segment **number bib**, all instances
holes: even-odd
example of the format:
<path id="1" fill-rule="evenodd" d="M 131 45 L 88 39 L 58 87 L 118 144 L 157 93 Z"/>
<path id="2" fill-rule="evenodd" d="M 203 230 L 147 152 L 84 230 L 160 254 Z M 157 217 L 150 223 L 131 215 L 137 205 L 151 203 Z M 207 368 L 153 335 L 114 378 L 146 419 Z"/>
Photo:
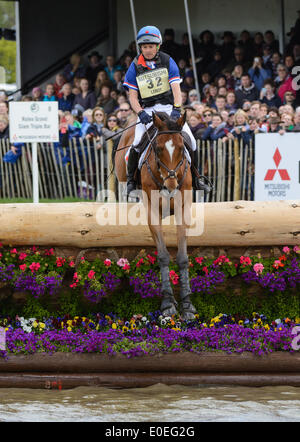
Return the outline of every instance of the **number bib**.
<path id="1" fill-rule="evenodd" d="M 167 68 L 159 68 L 137 76 L 136 78 L 139 89 L 140 94 L 142 99 L 144 99 L 158 95 L 162 94 L 169 91 L 170 87 L 168 79 L 169 77 Z"/>

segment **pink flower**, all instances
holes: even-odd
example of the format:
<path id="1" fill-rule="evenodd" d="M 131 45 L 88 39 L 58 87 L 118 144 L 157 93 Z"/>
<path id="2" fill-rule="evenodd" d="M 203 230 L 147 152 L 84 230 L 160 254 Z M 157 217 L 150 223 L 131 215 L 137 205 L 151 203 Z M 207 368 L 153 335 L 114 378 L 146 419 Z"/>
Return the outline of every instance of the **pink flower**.
<path id="1" fill-rule="evenodd" d="M 27 254 L 25 253 L 20 253 L 19 258 L 19 260 L 24 260 L 27 256 Z"/>
<path id="2" fill-rule="evenodd" d="M 77 279 L 78 278 L 78 274 L 76 271 L 73 276 L 73 279 Z"/>
<path id="3" fill-rule="evenodd" d="M 3 245 L 4 244 L 0 243 L 0 247 L 3 247 Z"/>
<path id="4" fill-rule="evenodd" d="M 294 245 L 293 251 L 296 253 L 300 253 L 300 247 L 296 245 L 295 247 Z"/>
<path id="5" fill-rule="evenodd" d="M 215 264 L 222 265 L 222 264 L 230 262 L 230 261 L 225 255 L 221 255 L 212 263 Z"/>
<path id="6" fill-rule="evenodd" d="M 77 283 L 75 282 L 71 284 L 70 285 L 71 289 L 72 288 L 77 286 Z"/>
<path id="7" fill-rule="evenodd" d="M 54 255 L 54 249 L 52 248 L 48 249 L 46 249 L 44 253 L 45 253 L 45 255 L 49 256 Z"/>
<path id="8" fill-rule="evenodd" d="M 240 259 L 240 264 L 244 266 L 251 265 L 252 263 L 251 259 L 249 257 L 241 256 Z"/>
<path id="9" fill-rule="evenodd" d="M 289 254 L 290 252 L 290 248 L 286 246 L 284 248 L 283 246 L 283 251 L 285 254 Z"/>
<path id="10" fill-rule="evenodd" d="M 129 263 L 127 259 L 125 258 L 120 258 L 117 263 L 118 266 L 123 267 L 126 265 L 129 265 Z"/>
<path id="11" fill-rule="evenodd" d="M 110 267 L 112 263 L 110 259 L 105 259 L 104 264 L 106 267 Z"/>
<path id="12" fill-rule="evenodd" d="M 18 253 L 16 248 L 13 249 L 9 252 L 12 254 L 17 254 Z"/>
<path id="13" fill-rule="evenodd" d="M 58 257 L 56 261 L 57 268 L 58 267 L 62 267 L 64 264 L 66 260 L 64 259 L 66 258 L 62 258 Z"/>
<path id="14" fill-rule="evenodd" d="M 33 274 L 33 272 L 38 270 L 40 267 L 40 263 L 37 263 L 33 262 L 29 267 L 32 272 Z"/>
<path id="15" fill-rule="evenodd" d="M 75 262 L 73 261 L 72 260 L 69 264 L 70 267 L 74 267 L 75 266 Z"/>
<path id="16" fill-rule="evenodd" d="M 169 272 L 169 275 L 171 280 L 174 285 L 177 285 L 178 283 L 179 277 L 177 273 L 173 270 Z"/>
<path id="17" fill-rule="evenodd" d="M 253 268 L 256 273 L 257 274 L 261 274 L 263 271 L 264 267 L 262 263 L 256 263 L 253 267 Z"/>
<path id="18" fill-rule="evenodd" d="M 130 269 L 130 265 L 129 264 L 125 264 L 123 267 L 123 270 L 129 270 Z"/>
<path id="19" fill-rule="evenodd" d="M 18 267 L 23 271 L 25 271 L 26 267 L 27 267 L 26 264 L 23 264 Z"/>
<path id="20" fill-rule="evenodd" d="M 2 253 L 0 253 L 0 259 L 2 257 Z"/>
<path id="21" fill-rule="evenodd" d="M 204 259 L 204 257 L 196 257 L 195 259 L 196 263 L 200 264 L 201 265 Z"/>
<path id="22" fill-rule="evenodd" d="M 143 258 L 142 258 L 136 263 L 136 267 L 140 267 L 144 262 Z"/>
<path id="23" fill-rule="evenodd" d="M 208 267 L 206 266 L 204 266 L 202 270 L 207 274 L 208 274 Z"/>
<path id="24" fill-rule="evenodd" d="M 148 253 L 147 258 L 150 263 L 150 264 L 154 264 L 156 260 L 156 258 L 152 256 L 149 254 Z"/>
<path id="25" fill-rule="evenodd" d="M 89 279 L 92 279 L 94 277 L 95 273 L 93 270 L 90 270 L 87 276 L 88 276 Z"/>

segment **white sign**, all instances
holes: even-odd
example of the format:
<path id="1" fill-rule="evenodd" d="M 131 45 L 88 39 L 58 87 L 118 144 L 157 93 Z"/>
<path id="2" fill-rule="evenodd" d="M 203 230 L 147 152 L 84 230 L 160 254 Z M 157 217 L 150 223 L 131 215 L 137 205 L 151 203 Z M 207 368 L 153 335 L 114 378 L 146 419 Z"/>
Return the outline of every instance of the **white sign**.
<path id="1" fill-rule="evenodd" d="M 287 133 L 280 135 L 276 133 L 270 134 L 259 134 L 255 135 L 255 201 L 289 200 L 300 199 L 300 133 Z"/>
<path id="2" fill-rule="evenodd" d="M 10 122 L 9 126 L 10 130 L 10 142 L 14 143 L 23 142 L 29 143 L 44 142 L 55 142 L 59 141 L 58 102 L 35 102 L 9 102 L 9 112 Z"/>

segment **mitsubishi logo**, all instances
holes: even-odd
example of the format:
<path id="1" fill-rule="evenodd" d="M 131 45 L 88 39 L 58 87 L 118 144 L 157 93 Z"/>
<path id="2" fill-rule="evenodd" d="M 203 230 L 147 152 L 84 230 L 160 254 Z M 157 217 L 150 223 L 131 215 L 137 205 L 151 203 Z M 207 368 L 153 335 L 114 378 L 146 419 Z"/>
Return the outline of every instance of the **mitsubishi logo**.
<path id="1" fill-rule="evenodd" d="M 290 180 L 290 177 L 288 173 L 287 169 L 278 169 L 278 167 L 280 163 L 282 158 L 280 153 L 278 147 L 277 147 L 275 152 L 273 156 L 273 159 L 275 163 L 276 167 L 276 169 L 268 169 L 268 170 L 264 179 L 265 181 L 268 180 L 272 181 L 276 173 L 278 170 L 281 180 Z"/>

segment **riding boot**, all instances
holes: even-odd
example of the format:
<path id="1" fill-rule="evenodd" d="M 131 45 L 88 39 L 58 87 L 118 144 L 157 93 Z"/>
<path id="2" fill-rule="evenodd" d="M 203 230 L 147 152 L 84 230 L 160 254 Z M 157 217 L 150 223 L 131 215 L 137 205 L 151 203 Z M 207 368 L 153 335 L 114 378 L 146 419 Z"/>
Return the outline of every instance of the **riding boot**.
<path id="1" fill-rule="evenodd" d="M 187 148 L 191 158 L 191 165 L 192 181 L 193 189 L 196 190 L 202 190 L 206 193 L 207 193 L 211 192 L 212 188 L 209 184 L 204 181 L 203 177 L 197 176 L 197 171 L 199 175 L 199 158 L 198 151 L 193 151 L 191 147 L 186 144 L 185 145 Z"/>
<path id="2" fill-rule="evenodd" d="M 138 161 L 139 153 L 135 150 L 136 149 L 132 146 L 129 154 L 127 166 L 127 195 L 129 195 L 132 191 L 136 190 L 137 182 L 136 184 L 135 177 L 135 173 L 138 166 Z"/>

